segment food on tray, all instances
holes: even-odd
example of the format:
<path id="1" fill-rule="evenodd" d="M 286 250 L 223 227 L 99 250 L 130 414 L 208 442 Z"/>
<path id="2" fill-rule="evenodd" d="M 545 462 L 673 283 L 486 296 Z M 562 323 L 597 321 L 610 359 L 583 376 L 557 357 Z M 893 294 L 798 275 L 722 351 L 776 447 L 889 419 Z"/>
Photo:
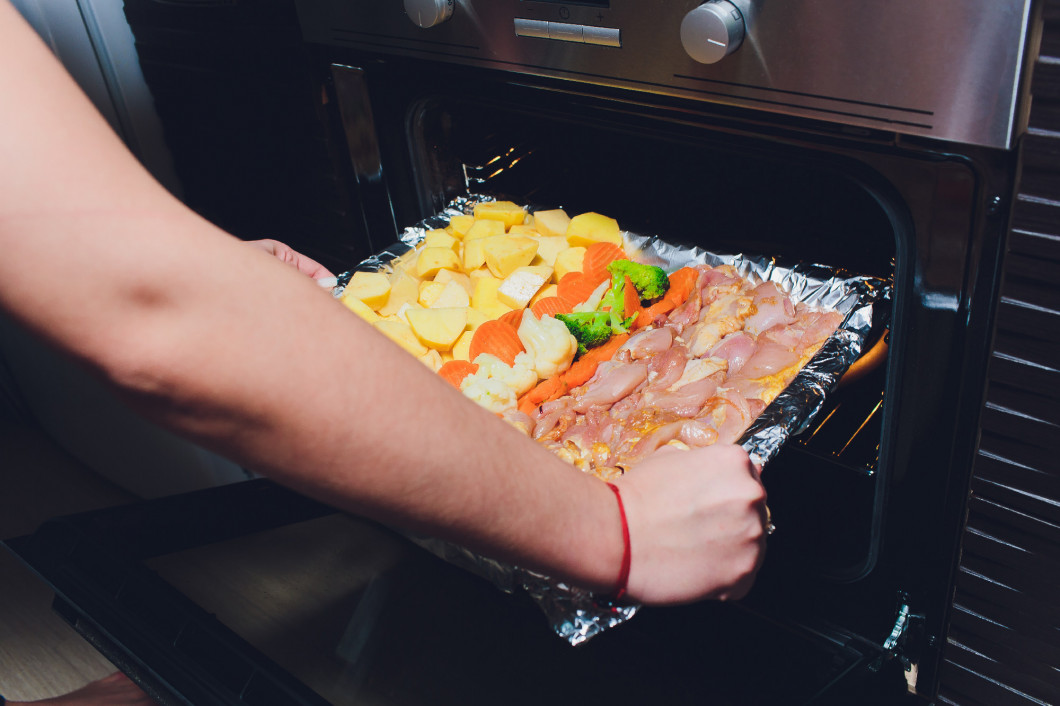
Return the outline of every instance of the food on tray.
<path id="1" fill-rule="evenodd" d="M 615 219 L 591 211 L 570 217 L 560 208 L 532 213 L 511 201 L 477 203 L 472 214 L 453 216 L 445 229 L 428 230 L 414 249 L 377 272 L 355 272 L 341 294 L 342 301 L 476 402 L 492 410 L 582 470 L 613 479 L 664 444 L 685 448 L 737 440 L 751 423 L 794 378 L 843 320 L 839 313 L 797 304 L 776 282 L 751 282 L 731 266 L 690 265 L 671 272 L 635 260 Z"/>

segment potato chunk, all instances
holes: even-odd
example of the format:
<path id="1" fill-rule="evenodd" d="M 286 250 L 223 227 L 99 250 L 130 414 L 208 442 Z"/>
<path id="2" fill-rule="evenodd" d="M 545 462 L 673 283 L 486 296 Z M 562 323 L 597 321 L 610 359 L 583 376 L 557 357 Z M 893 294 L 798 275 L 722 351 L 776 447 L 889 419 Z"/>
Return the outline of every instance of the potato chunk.
<path id="1" fill-rule="evenodd" d="M 506 228 L 523 223 L 526 217 L 526 208 L 510 201 L 480 202 L 474 206 L 474 215 L 476 219 L 496 220 L 505 224 Z"/>
<path id="2" fill-rule="evenodd" d="M 581 272 L 583 268 L 584 256 L 586 251 L 585 247 L 577 246 L 579 247 L 570 247 L 560 252 L 556 258 L 554 265 L 554 281 L 558 282 L 563 276 L 572 271 Z"/>
<path id="3" fill-rule="evenodd" d="M 442 288 L 438 295 L 431 304 L 427 304 L 428 308 L 465 308 L 470 306 L 470 296 L 463 286 L 456 281 L 452 281 L 440 283 L 436 280 L 431 284 L 440 284 Z"/>
<path id="4" fill-rule="evenodd" d="M 491 239 L 484 245 L 486 264 L 491 272 L 495 276 L 503 279 L 520 267 L 529 265 L 537 253 L 538 244 L 536 239 L 520 236 L 501 236 Z"/>
<path id="5" fill-rule="evenodd" d="M 380 320 L 380 316 L 366 304 L 362 300 L 352 297 L 343 297 L 339 300 L 348 308 L 367 322 L 371 323 Z"/>
<path id="6" fill-rule="evenodd" d="M 553 209 L 552 210 L 536 211 L 533 215 L 533 224 L 535 228 L 542 236 L 565 237 L 571 219 L 563 209 Z"/>
<path id="7" fill-rule="evenodd" d="M 445 230 L 458 239 L 463 239 L 471 227 L 475 220 L 473 216 L 469 215 L 456 215 L 451 218 L 448 226 Z"/>
<path id="8" fill-rule="evenodd" d="M 390 294 L 385 304 L 377 309 L 380 315 L 385 316 L 394 314 L 405 304 L 417 301 L 419 294 L 419 280 L 402 269 L 397 269 L 389 276 L 390 288 Z"/>
<path id="9" fill-rule="evenodd" d="M 611 242 L 622 247 L 623 243 L 618 223 L 615 219 L 593 212 L 587 212 L 573 217 L 567 227 L 566 236 L 569 245 L 586 247 L 596 242 Z"/>
<path id="10" fill-rule="evenodd" d="M 378 272 L 356 271 L 352 276 L 343 291 L 342 298 L 345 300 L 350 298 L 360 300 L 370 308 L 376 310 L 385 305 L 389 297 L 391 289 L 391 284 L 386 274 Z"/>
<path id="11" fill-rule="evenodd" d="M 410 309 L 406 312 L 412 331 L 420 342 L 427 347 L 442 351 L 449 351 L 464 331 L 467 323 L 467 312 L 465 307 L 450 307 L 448 308 L 418 309 Z"/>
<path id="12" fill-rule="evenodd" d="M 428 231 L 425 235 L 423 243 L 425 248 L 430 247 L 446 247 L 452 249 L 455 253 L 460 240 L 441 228 Z"/>
<path id="13" fill-rule="evenodd" d="M 492 276 L 480 276 L 473 280 L 474 284 L 474 289 L 471 300 L 473 308 L 489 318 L 496 318 L 511 310 L 511 307 L 501 302 L 498 297 L 498 290 L 503 280 Z"/>
<path id="14" fill-rule="evenodd" d="M 548 279 L 539 272 L 536 272 L 529 268 L 520 268 L 503 280 L 497 291 L 497 297 L 499 301 L 515 309 L 521 309 L 526 307 L 533 296 L 544 286 Z M 549 268 L 549 278 L 551 275 L 551 269 Z"/>
<path id="15" fill-rule="evenodd" d="M 426 247 L 420 253 L 416 263 L 416 275 L 421 278 L 432 278 L 440 269 L 458 269 L 460 263 L 456 253 L 453 249 L 446 247 Z"/>
<path id="16" fill-rule="evenodd" d="M 410 325 L 401 321 L 386 319 L 381 319 L 373 324 L 378 330 L 407 351 L 418 358 L 426 353 L 428 349 L 415 335 Z"/>

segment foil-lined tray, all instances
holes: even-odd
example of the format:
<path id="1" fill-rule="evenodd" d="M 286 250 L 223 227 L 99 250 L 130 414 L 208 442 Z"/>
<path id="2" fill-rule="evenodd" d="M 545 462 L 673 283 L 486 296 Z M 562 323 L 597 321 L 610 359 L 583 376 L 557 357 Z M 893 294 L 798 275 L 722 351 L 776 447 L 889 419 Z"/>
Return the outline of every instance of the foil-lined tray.
<path id="1" fill-rule="evenodd" d="M 779 263 L 776 258 L 755 254 L 727 254 L 670 244 L 657 236 L 623 232 L 628 252 L 639 261 L 658 265 L 671 272 L 686 265 L 733 265 L 741 275 L 757 284 L 771 279 L 788 292 L 794 302 L 841 313 L 844 321 L 789 384 L 752 423 L 738 442 L 763 469 L 778 453 L 786 441 L 807 428 L 851 364 L 859 357 L 873 325 L 873 307 L 890 298 L 889 282 L 869 276 L 854 275 L 826 265 L 813 263 Z M 579 645 L 608 629 L 630 620 L 641 608 L 640 604 L 614 603 L 601 596 L 538 573 L 480 556 L 462 547 L 434 538 L 409 535 L 410 539 L 442 559 L 485 578 L 505 592 L 526 591 L 545 614 L 553 631 L 572 645 Z M 446 227 L 453 216 L 472 213 L 474 204 L 495 199 L 482 194 L 454 199 L 442 212 L 404 230 L 399 241 L 338 277 L 334 295 L 339 296 L 354 271 L 383 269 L 422 242 L 428 230 Z"/>

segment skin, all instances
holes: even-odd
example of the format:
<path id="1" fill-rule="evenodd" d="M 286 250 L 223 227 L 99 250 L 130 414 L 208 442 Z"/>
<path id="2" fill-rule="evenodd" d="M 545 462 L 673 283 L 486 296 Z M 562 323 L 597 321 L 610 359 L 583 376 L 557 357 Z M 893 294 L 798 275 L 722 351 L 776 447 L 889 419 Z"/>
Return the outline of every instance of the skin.
<path id="1" fill-rule="evenodd" d="M 146 417 L 302 493 L 354 513 L 456 542 L 473 550 L 597 590 L 613 589 L 624 550 L 618 506 L 611 490 L 595 478 L 582 474 L 469 400 L 344 307 L 296 267 L 287 266 L 282 244 L 250 247 L 192 213 L 149 176 L 9 4 L 0 2 L 0 200 L 0 305 L 25 326 L 96 373 Z M 644 603 L 671 604 L 710 598 L 738 598 L 748 591 L 763 556 L 765 495 L 756 469 L 739 447 L 718 446 L 694 451 L 656 454 L 619 481 L 633 543 L 628 597 Z"/>

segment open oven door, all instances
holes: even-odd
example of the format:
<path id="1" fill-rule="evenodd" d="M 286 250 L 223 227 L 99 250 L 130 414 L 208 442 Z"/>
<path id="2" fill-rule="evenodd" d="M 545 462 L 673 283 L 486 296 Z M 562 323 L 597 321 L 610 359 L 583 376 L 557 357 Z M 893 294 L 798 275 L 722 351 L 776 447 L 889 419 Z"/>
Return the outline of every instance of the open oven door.
<path id="1" fill-rule="evenodd" d="M 32 535 L 7 541 L 7 546 L 56 590 L 55 609 L 85 638 L 161 703 L 287 705 L 360 704 L 444 704 L 639 703 L 763 705 L 768 704 L 896 704 L 906 689 L 899 666 L 884 647 L 838 629 L 798 627 L 768 620 L 741 604 L 706 603 L 678 608 L 644 610 L 636 619 L 575 648 L 553 635 L 539 610 L 523 593 L 506 594 L 490 584 L 429 554 L 400 535 L 306 499 L 263 479 L 53 520 Z"/>

